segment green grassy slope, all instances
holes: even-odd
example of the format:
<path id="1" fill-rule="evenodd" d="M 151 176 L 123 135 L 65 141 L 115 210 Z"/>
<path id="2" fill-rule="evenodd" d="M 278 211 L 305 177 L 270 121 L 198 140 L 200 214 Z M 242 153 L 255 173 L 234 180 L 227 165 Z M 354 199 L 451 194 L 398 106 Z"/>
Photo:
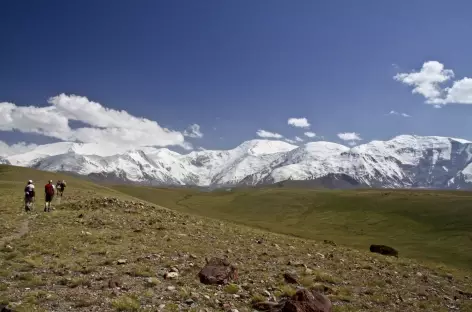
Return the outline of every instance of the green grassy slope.
<path id="1" fill-rule="evenodd" d="M 204 192 L 176 189 L 166 189 L 129 186 L 115 186 L 116 190 L 177 210 L 236 222 L 266 229 L 272 231 L 307 238 L 332 240 L 337 243 L 366 250 L 373 243 L 390 245 L 398 249 L 401 256 L 414 258 L 426 261 L 439 262 L 472 269 L 472 192 L 384 190 L 357 190 L 341 191 L 283 188 L 245 189 L 229 191 Z"/>
<path id="2" fill-rule="evenodd" d="M 375 311 L 472 311 L 472 290 L 469 277 L 471 271 L 422 263 L 403 257 L 395 258 L 285 235 L 196 215 L 203 214 L 301 235 L 307 234 L 332 239 L 350 231 L 342 226 L 361 222 L 360 213 L 348 217 L 349 207 L 323 210 L 317 206 L 335 206 L 332 201 L 351 202 L 351 207 L 356 207 L 354 199 L 363 204 L 365 215 L 371 215 L 368 202 L 383 201 L 390 196 L 374 192 L 316 192 L 304 190 L 247 189 L 230 192 L 200 193 L 194 190 L 159 189 L 123 186 L 112 189 L 71 177 L 16 167 L 0 166 L 0 211 L 4 228 L 0 230 L 0 306 L 8 303 L 16 312 L 45 311 L 140 311 L 226 311 L 233 308 L 243 312 L 253 311 L 252 302 L 266 300 L 270 297 L 280 298 L 294 293 L 297 286 L 284 282 L 283 273 L 294 272 L 302 286 L 322 291 L 334 304 L 333 312 Z M 24 180 L 34 179 L 39 189 L 49 179 L 63 178 L 69 183 L 62 203 L 53 202 L 56 209 L 49 213 L 42 212 L 42 192 L 38 192 L 39 207 L 28 213 L 21 211 Z M 207 286 L 200 283 L 197 276 L 207 257 L 226 257 L 238 267 L 239 279 L 226 287 Z M 194 213 L 186 214 L 149 204 L 125 193 L 157 202 L 174 209 Z M 180 275 L 175 279 L 164 279 L 163 274 L 176 267 Z M 425 218 L 416 213 L 413 218 L 407 215 L 393 218 L 399 220 Z M 366 219 L 379 220 L 388 216 L 386 212 Z M 462 200 L 468 200 L 468 194 L 458 193 Z M 389 239 L 386 230 L 379 237 Z M 316 209 L 308 209 L 310 200 Z M 424 233 L 425 229 L 418 227 L 418 233 Z M 326 222 L 333 222 L 334 226 L 327 227 Z M 413 232 L 411 225 L 403 228 Z M 119 281 L 118 289 L 112 281 Z"/>
<path id="3" fill-rule="evenodd" d="M 124 194 L 112 189 L 89 182 L 69 175 L 40 171 L 28 168 L 5 165 L 0 165 L 0 191 L 3 196 L 0 205 L 0 213 L 4 221 L 0 230 L 0 236 L 6 235 L 14 231 L 17 227 L 22 217 L 19 213 L 24 212 L 24 195 L 23 191 L 26 184 L 29 179 L 33 180 L 36 190 L 35 210 L 40 210 L 44 208 L 44 186 L 51 178 L 54 184 L 59 180 L 66 180 L 67 184 L 65 192 L 66 197 L 70 200 L 87 197 L 90 194 L 98 194 L 106 196 L 124 196 Z M 74 190 L 73 194 L 68 194 L 70 189 Z M 52 204 L 58 204 L 57 197 Z"/>

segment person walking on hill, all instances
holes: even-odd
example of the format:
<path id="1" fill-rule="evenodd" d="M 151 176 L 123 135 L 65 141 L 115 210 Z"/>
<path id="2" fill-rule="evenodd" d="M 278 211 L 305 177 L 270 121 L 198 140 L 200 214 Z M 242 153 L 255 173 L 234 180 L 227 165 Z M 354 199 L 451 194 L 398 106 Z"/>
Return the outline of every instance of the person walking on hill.
<path id="1" fill-rule="evenodd" d="M 44 210 L 45 212 L 49 212 L 51 208 L 51 203 L 55 193 L 55 188 L 53 184 L 52 185 L 52 180 L 49 180 L 49 183 L 45 185 L 45 205 Z"/>
<path id="2" fill-rule="evenodd" d="M 35 192 L 34 185 L 32 180 L 29 180 L 24 190 L 25 196 L 24 200 L 25 204 L 25 211 L 31 211 L 32 209 L 35 197 Z"/>
<path id="3" fill-rule="evenodd" d="M 58 180 L 56 184 L 56 195 L 60 196 L 59 195 L 61 191 L 61 180 Z"/>
<path id="4" fill-rule="evenodd" d="M 65 180 L 59 181 L 60 183 L 60 196 L 62 197 L 64 191 L 66 186 L 66 184 Z"/>

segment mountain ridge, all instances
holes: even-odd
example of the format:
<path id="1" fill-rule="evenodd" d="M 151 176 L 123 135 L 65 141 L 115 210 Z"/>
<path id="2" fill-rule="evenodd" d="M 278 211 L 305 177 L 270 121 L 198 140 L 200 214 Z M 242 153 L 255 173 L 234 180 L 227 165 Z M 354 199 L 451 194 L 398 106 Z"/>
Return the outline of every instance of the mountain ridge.
<path id="1" fill-rule="evenodd" d="M 472 188 L 472 142 L 463 139 L 437 136 L 400 135 L 385 141 L 375 140 L 353 147 L 349 147 L 336 143 L 324 141 L 309 142 L 299 146 L 282 141 L 260 139 L 245 141 L 233 149 L 193 151 L 184 155 L 165 148 L 146 147 L 137 149 L 130 149 L 87 143 L 62 142 L 42 145 L 24 153 L 0 157 L 0 162 L 49 171 L 64 171 L 83 175 L 143 184 L 212 187 L 270 184 L 291 180 L 300 181 L 323 179 L 320 183 L 324 185 L 364 185 L 368 187 L 409 188 L 436 188 L 465 189 Z M 343 177 L 347 184 L 328 180 Z"/>

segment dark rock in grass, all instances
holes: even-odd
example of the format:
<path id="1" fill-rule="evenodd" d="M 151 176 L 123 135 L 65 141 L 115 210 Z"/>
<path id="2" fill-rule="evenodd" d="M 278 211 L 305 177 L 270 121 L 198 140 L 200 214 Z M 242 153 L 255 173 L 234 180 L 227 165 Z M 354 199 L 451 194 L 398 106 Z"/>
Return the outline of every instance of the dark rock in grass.
<path id="1" fill-rule="evenodd" d="M 284 275 L 283 276 L 286 283 L 297 284 L 298 284 L 297 278 L 294 274 L 290 273 L 284 273 Z"/>
<path id="2" fill-rule="evenodd" d="M 227 284 L 231 280 L 237 280 L 238 277 L 237 272 L 237 268 L 229 263 L 228 259 L 214 258 L 209 259 L 211 260 L 206 260 L 206 264 L 201 270 L 198 275 L 201 283 L 208 284 Z"/>
<path id="3" fill-rule="evenodd" d="M 292 297 L 288 298 L 282 298 L 278 303 L 270 302 L 257 302 L 253 304 L 253 308 L 260 311 L 279 312 L 332 312 L 332 304 L 330 300 L 324 295 L 314 290 L 310 291 L 304 288 L 297 291 Z"/>
<path id="4" fill-rule="evenodd" d="M 0 305 L 0 312 L 14 312 L 14 310 L 8 305 Z"/>
<path id="5" fill-rule="evenodd" d="M 324 240 L 324 242 L 323 240 L 324 244 L 335 246 L 336 246 L 336 243 L 330 240 Z"/>
<path id="6" fill-rule="evenodd" d="M 398 251 L 391 247 L 383 245 L 376 245 L 374 244 L 370 246 L 370 250 L 371 252 L 378 253 L 384 255 L 398 257 Z"/>

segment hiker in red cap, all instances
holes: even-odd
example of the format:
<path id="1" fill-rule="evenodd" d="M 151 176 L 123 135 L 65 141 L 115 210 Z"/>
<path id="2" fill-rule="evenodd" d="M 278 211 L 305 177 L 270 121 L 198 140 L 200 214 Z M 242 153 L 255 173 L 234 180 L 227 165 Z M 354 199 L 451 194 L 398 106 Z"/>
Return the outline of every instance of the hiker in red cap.
<path id="1" fill-rule="evenodd" d="M 49 180 L 49 183 L 45 185 L 45 206 L 44 210 L 45 212 L 49 212 L 51 208 L 51 203 L 55 193 L 55 188 L 53 184 L 52 185 L 52 180 Z"/>

